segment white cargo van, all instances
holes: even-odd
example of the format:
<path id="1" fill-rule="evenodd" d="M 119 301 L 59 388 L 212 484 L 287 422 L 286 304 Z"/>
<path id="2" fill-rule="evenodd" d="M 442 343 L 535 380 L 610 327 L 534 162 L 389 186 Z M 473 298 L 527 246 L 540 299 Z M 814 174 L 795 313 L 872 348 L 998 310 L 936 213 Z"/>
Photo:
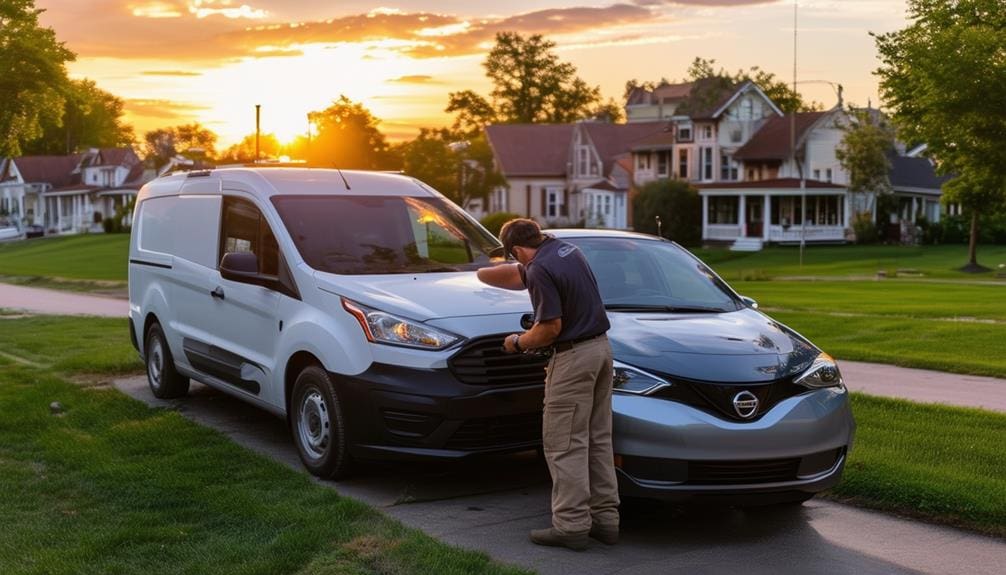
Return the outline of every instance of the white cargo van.
<path id="1" fill-rule="evenodd" d="M 331 477 L 345 476 L 357 458 L 456 458 L 481 453 L 525 450 L 540 445 L 544 361 L 539 356 L 501 357 L 502 337 L 520 329 L 520 319 L 531 307 L 526 293 L 492 289 L 478 282 L 473 271 L 502 254 L 497 240 L 455 204 L 415 179 L 401 175 L 316 169 L 252 168 L 215 170 L 162 177 L 144 186 L 138 195 L 129 259 L 130 329 L 132 340 L 145 361 L 151 391 L 161 399 L 186 395 L 192 378 L 286 418 L 304 464 L 314 474 Z"/>

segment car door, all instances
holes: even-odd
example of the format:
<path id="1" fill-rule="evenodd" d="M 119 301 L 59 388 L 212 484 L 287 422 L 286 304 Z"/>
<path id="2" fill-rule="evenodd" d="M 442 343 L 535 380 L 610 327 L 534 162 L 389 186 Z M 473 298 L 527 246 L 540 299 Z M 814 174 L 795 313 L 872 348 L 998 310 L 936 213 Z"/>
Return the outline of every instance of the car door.
<path id="1" fill-rule="evenodd" d="M 267 388 L 276 368 L 275 351 L 280 328 L 278 314 L 279 293 L 269 287 L 222 278 L 218 263 L 228 252 L 243 252 L 255 254 L 258 259 L 260 274 L 277 276 L 279 269 L 279 255 L 277 243 L 269 224 L 258 207 L 249 199 L 225 194 L 222 199 L 217 268 L 209 276 L 200 305 L 190 307 L 199 317 L 190 317 L 189 321 L 198 328 L 191 332 L 198 335 L 183 342 L 186 357 L 193 368 L 261 401 L 274 404 L 275 394 Z"/>

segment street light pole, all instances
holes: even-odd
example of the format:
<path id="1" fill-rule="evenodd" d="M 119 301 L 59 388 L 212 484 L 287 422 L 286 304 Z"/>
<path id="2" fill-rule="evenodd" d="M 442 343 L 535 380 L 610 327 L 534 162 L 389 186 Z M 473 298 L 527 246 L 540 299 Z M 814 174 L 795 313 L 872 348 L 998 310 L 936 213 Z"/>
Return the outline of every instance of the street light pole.
<path id="1" fill-rule="evenodd" d="M 261 105 L 256 103 L 255 107 L 256 113 L 256 126 L 255 149 L 255 164 L 259 163 L 260 159 L 260 111 Z"/>

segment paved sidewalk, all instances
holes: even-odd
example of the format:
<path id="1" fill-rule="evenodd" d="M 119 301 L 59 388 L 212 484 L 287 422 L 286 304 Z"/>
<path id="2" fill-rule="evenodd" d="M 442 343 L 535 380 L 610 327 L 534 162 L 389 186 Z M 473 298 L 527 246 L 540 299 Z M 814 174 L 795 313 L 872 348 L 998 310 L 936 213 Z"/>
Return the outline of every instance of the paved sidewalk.
<path id="1" fill-rule="evenodd" d="M 127 300 L 62 291 L 28 287 L 0 283 L 0 308 L 12 309 L 41 314 L 64 315 L 84 315 L 127 318 L 129 309 Z"/>
<path id="2" fill-rule="evenodd" d="M 975 407 L 1006 413 L 1006 380 L 997 378 L 957 374 L 879 364 L 838 360 L 843 377 L 849 389 L 873 395 L 898 398 L 925 403 L 937 403 L 967 407 Z"/>

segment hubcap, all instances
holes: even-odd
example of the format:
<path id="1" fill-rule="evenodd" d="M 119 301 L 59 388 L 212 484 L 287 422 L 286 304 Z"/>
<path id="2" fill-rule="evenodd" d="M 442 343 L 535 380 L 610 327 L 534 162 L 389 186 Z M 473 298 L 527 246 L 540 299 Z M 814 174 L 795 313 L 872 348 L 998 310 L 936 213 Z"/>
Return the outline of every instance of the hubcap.
<path id="1" fill-rule="evenodd" d="M 308 455 L 313 459 L 320 459 L 326 454 L 330 443 L 330 421 L 327 406 L 323 397 L 319 391 L 312 390 L 302 399 L 299 411 L 298 426 L 298 433 L 301 444 Z"/>
<path id="2" fill-rule="evenodd" d="M 156 388 L 160 386 L 163 369 L 163 351 L 160 339 L 155 337 L 152 341 L 148 359 L 148 375 L 151 385 Z"/>

